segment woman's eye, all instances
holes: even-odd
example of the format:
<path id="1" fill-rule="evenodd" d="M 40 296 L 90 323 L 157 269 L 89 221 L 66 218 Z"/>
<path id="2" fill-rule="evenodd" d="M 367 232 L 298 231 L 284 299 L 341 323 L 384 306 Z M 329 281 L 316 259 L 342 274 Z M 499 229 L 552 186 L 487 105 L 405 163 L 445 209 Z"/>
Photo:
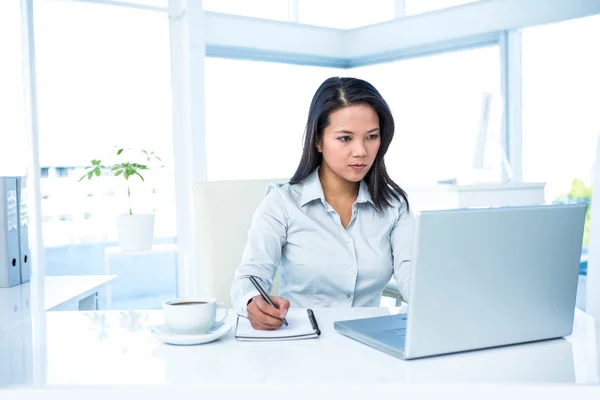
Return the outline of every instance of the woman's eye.
<path id="1" fill-rule="evenodd" d="M 350 137 L 348 136 L 341 136 L 343 137 L 340 137 L 337 139 L 343 142 L 346 142 L 350 140 Z"/>
<path id="2" fill-rule="evenodd" d="M 376 139 L 380 136 L 377 134 L 373 134 L 369 136 L 369 139 Z"/>

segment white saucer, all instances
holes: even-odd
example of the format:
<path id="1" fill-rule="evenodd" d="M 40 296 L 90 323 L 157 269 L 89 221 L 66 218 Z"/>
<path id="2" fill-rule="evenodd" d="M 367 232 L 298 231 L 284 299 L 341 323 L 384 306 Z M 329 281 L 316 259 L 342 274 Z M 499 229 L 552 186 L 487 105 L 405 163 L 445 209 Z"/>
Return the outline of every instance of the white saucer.
<path id="1" fill-rule="evenodd" d="M 231 325 L 226 323 L 222 323 L 212 328 L 205 334 L 178 334 L 173 332 L 164 324 L 152 328 L 151 331 L 163 342 L 176 345 L 193 345 L 207 343 L 217 340 L 226 334 L 231 330 Z"/>

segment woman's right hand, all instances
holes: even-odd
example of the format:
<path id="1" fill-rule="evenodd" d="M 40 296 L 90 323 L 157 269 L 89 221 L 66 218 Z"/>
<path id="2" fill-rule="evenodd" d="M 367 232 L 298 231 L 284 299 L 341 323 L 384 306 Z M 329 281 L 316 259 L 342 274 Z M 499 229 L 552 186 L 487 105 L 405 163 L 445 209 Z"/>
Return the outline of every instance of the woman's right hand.
<path id="1" fill-rule="evenodd" d="M 285 318 L 287 312 L 290 306 L 290 302 L 282 297 L 276 296 L 270 296 L 273 303 L 277 308 L 271 306 L 260 295 L 252 298 L 247 306 L 248 318 L 250 321 L 253 328 L 259 330 L 272 330 L 280 328 L 283 324 L 281 318 Z"/>

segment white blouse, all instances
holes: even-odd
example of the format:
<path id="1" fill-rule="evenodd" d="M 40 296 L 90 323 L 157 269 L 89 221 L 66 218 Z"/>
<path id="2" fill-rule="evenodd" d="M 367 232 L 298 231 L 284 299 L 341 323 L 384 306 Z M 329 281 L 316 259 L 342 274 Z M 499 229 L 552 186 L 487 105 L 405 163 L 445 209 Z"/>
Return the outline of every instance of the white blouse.
<path id="1" fill-rule="evenodd" d="M 279 267 L 281 276 L 280 295 L 290 301 L 292 307 L 312 308 L 317 307 L 379 306 L 383 289 L 393 276 L 403 297 L 407 299 L 409 290 L 414 217 L 406 208 L 405 202 L 397 202 L 378 213 L 375 208 L 366 183 L 362 180 L 356 201 L 353 205 L 351 221 L 345 230 L 342 225 L 339 214 L 326 202 L 317 169 L 299 184 L 269 184 L 266 196 L 254 215 L 241 263 L 237 269 L 231 290 L 232 304 L 239 315 L 247 315 L 246 306 L 249 299 L 260 294 L 247 277 L 251 275 L 257 277 L 263 287 L 270 293 L 273 279 Z"/>

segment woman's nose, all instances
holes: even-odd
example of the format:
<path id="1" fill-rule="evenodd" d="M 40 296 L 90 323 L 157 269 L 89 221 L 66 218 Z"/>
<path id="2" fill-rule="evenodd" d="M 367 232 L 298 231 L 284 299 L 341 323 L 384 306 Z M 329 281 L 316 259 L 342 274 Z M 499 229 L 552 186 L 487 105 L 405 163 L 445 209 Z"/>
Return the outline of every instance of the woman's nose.
<path id="1" fill-rule="evenodd" d="M 355 144 L 353 150 L 353 155 L 356 156 L 365 156 L 367 153 L 365 144 L 361 141 L 355 141 Z"/>

